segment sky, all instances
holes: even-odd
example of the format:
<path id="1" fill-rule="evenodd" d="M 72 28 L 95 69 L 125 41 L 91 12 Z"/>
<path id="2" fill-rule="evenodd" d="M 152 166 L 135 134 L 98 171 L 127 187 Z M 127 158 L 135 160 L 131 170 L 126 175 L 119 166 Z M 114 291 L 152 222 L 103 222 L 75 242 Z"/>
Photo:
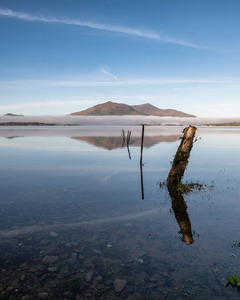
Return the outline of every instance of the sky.
<path id="1" fill-rule="evenodd" d="M 240 117 L 240 0 L 234 0 L 180 0 L 66 0 L 43 0 L 39 1 L 25 0 L 0 0 L 0 115 L 10 113 L 28 115 L 64 115 L 83 110 L 98 104 L 110 101 L 132 105 L 149 103 L 162 109 L 175 109 L 201 117 Z"/>

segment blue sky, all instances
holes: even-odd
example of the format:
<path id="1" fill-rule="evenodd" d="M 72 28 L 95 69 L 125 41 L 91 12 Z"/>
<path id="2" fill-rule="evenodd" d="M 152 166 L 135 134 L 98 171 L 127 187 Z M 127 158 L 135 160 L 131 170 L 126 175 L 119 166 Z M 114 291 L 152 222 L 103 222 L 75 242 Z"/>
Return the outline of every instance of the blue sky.
<path id="1" fill-rule="evenodd" d="M 82 110 L 97 104 L 109 101 L 124 103 L 131 105 L 149 103 L 163 109 L 172 108 L 203 117 L 240 117 L 240 0 L 216 0 L 206 1 L 174 0 L 170 1 L 154 0 L 43 0 L 39 1 L 25 0 L 0 0 L 0 115 L 10 112 L 27 115 L 63 115 Z"/>

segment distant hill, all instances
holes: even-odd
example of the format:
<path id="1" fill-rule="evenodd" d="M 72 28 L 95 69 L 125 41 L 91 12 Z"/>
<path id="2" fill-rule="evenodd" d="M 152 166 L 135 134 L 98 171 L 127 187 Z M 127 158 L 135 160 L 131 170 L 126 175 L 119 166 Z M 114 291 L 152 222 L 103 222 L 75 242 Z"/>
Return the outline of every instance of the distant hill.
<path id="1" fill-rule="evenodd" d="M 119 115 L 117 116 L 126 115 L 145 115 L 159 116 L 164 117 L 162 116 L 181 117 L 194 117 L 196 116 L 192 115 L 179 111 L 171 109 L 160 109 L 148 103 L 147 104 L 130 106 L 125 104 L 119 103 L 115 103 L 110 101 L 105 103 L 97 105 L 85 110 L 77 112 L 72 113 L 69 115 L 76 116 L 83 115 L 88 116 L 92 116 L 115 115 Z"/>
<path id="2" fill-rule="evenodd" d="M 110 101 L 105 103 L 94 106 L 86 110 L 85 110 L 78 112 L 72 113 L 70 114 L 74 116 L 83 115 L 92 116 L 111 115 L 138 115 L 139 113 L 130 106 L 129 105 L 116 103 Z"/>
<path id="3" fill-rule="evenodd" d="M 192 115 L 179 111 L 172 109 L 160 109 L 148 103 L 141 105 L 136 105 L 132 106 L 132 108 L 141 113 L 144 114 L 156 116 L 161 116 L 161 117 L 165 116 L 178 117 L 194 117 L 196 116 Z"/>
<path id="4" fill-rule="evenodd" d="M 24 115 L 19 115 L 11 113 L 8 113 L 3 116 L 14 116 L 12 117 L 18 116 L 22 116 Z"/>

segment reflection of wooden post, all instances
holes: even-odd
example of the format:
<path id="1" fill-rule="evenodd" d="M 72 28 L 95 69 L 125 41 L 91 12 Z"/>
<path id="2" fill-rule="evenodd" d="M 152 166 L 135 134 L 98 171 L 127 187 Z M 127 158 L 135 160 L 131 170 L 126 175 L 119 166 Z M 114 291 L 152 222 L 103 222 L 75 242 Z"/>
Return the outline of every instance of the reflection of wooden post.
<path id="1" fill-rule="evenodd" d="M 127 148 L 129 146 L 131 134 L 131 131 L 128 131 L 127 136 Z"/>
<path id="2" fill-rule="evenodd" d="M 122 132 L 123 140 L 122 147 L 123 147 L 126 139 L 125 134 L 125 132 L 122 128 Z"/>
<path id="3" fill-rule="evenodd" d="M 194 241 L 191 228 L 191 224 L 187 211 L 187 206 L 184 200 L 183 195 L 179 193 L 175 193 L 170 191 L 170 195 L 172 199 L 172 207 L 177 221 L 181 230 L 180 232 L 182 233 L 183 237 L 183 241 L 188 245 L 189 245 L 195 242 Z"/>
<path id="4" fill-rule="evenodd" d="M 144 199 L 144 191 L 143 180 L 143 176 L 142 165 L 140 162 L 140 168 L 141 182 L 141 186 L 142 200 Z"/>
<path id="5" fill-rule="evenodd" d="M 167 181 L 167 186 L 169 190 L 176 190 L 181 181 L 182 178 L 184 174 L 185 169 L 188 163 L 188 157 L 189 159 L 191 148 L 192 150 L 193 141 L 197 128 L 193 126 L 189 126 L 183 130 L 184 134 L 182 138 L 182 140 L 174 158 L 171 169 L 168 176 Z"/>
<path id="6" fill-rule="evenodd" d="M 141 143 L 141 147 L 140 162 L 141 167 L 142 165 L 142 159 L 143 149 L 144 135 L 144 126 L 145 126 L 143 123 L 142 128 L 142 134 Z"/>
<path id="7" fill-rule="evenodd" d="M 129 148 L 129 146 L 127 146 L 127 148 L 130 161 L 131 160 L 131 156 Z"/>

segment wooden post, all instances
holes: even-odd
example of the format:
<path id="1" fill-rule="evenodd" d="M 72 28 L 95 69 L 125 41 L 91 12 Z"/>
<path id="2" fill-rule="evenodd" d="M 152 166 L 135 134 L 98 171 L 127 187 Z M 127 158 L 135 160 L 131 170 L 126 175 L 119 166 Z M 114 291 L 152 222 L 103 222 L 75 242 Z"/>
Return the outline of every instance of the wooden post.
<path id="1" fill-rule="evenodd" d="M 185 171 L 193 144 L 193 140 L 195 135 L 196 127 L 190 125 L 190 126 L 184 129 L 183 131 L 184 135 L 183 134 L 182 140 L 174 158 L 167 180 L 167 186 L 169 191 L 176 191 L 180 183 Z"/>

